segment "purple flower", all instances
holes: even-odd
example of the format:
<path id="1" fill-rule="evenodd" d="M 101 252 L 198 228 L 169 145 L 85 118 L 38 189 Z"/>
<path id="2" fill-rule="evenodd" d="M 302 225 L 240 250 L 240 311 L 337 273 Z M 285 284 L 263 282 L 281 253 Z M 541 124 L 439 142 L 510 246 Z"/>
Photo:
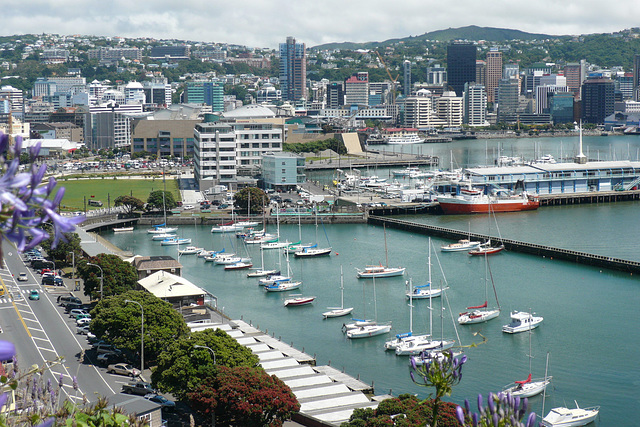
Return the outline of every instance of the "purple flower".
<path id="1" fill-rule="evenodd" d="M 56 418 L 52 417 L 50 418 L 49 418 L 44 422 L 36 426 L 37 427 L 51 427 L 54 423 Z"/>
<path id="2" fill-rule="evenodd" d="M 465 424 L 465 414 L 463 409 L 459 406 L 457 406 L 456 409 L 456 416 L 459 422 L 463 425 Z"/>
<path id="3" fill-rule="evenodd" d="M 536 420 L 536 414 L 532 412 L 529 416 L 527 420 L 526 426 L 529 427 L 534 427 L 534 424 Z"/>
<path id="4" fill-rule="evenodd" d="M 6 393 L 2 393 L 0 396 L 0 409 L 4 406 L 8 399 L 8 394 Z"/>
<path id="5" fill-rule="evenodd" d="M 0 340 L 0 360 L 6 360 L 13 359 L 16 354 L 15 346 L 12 342 Z"/>

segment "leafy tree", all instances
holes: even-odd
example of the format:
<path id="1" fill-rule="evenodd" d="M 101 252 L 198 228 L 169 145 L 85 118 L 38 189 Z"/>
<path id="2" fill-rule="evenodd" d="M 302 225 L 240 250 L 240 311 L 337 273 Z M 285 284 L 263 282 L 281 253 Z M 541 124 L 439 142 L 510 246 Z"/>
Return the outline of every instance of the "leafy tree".
<path id="1" fill-rule="evenodd" d="M 101 267 L 103 275 L 103 293 L 102 297 L 121 294 L 127 291 L 135 289 L 138 279 L 136 271 L 134 266 L 115 255 L 102 253 L 85 261 L 77 262 L 77 272 L 79 277 L 83 279 L 84 283 L 84 293 L 92 298 L 96 298 L 100 296 L 100 269 L 91 265 L 87 265 L 87 263 L 95 264 Z"/>
<path id="2" fill-rule="evenodd" d="M 247 426 L 281 426 L 285 420 L 289 419 L 293 413 L 299 411 L 300 405 L 288 386 L 275 376 L 268 375 L 262 368 L 240 367 L 231 368 L 225 367 L 219 367 L 217 376 L 208 378 L 198 387 L 187 395 L 192 406 L 200 413 L 206 416 L 211 416 L 212 410 L 215 414 L 216 422 L 222 425 Z"/>
<path id="3" fill-rule="evenodd" d="M 158 210 L 162 211 L 166 206 L 166 210 L 174 209 L 177 205 L 172 193 L 161 190 L 157 190 L 150 193 L 150 194 L 147 200 L 147 210 Z M 163 192 L 164 194 L 164 200 L 163 197 Z"/>
<path id="4" fill-rule="evenodd" d="M 268 205 L 269 201 L 269 198 L 263 190 L 255 187 L 245 187 L 234 194 L 234 205 L 239 211 L 247 213 L 248 209 L 247 208 L 250 202 L 250 214 L 262 214 L 264 206 Z"/>
<path id="5" fill-rule="evenodd" d="M 185 398 L 188 390 L 193 390 L 202 383 L 204 379 L 215 375 L 218 368 L 222 366 L 231 367 L 252 367 L 258 365 L 259 359 L 250 350 L 240 344 L 225 332 L 219 329 L 208 329 L 203 331 L 199 331 L 175 340 L 167 346 L 165 342 L 165 349 L 158 358 L 157 367 L 152 374 L 152 381 L 158 388 L 179 398 Z M 215 353 L 215 366 L 212 353 L 206 348 L 193 347 L 197 345 L 208 347 Z"/>
<path id="6" fill-rule="evenodd" d="M 53 260 L 57 268 L 73 265 L 71 264 L 74 256 L 77 264 L 83 256 L 83 251 L 80 244 L 81 240 L 77 233 L 64 233 L 67 242 L 60 240 L 55 248 L 52 248 L 53 238 L 51 237 L 40 244 L 45 251 Z M 73 252 L 73 257 L 69 253 Z"/>
<path id="7" fill-rule="evenodd" d="M 127 195 L 117 197 L 114 201 L 114 206 L 116 207 L 123 206 L 125 209 L 127 214 L 130 214 L 137 210 L 143 210 L 145 203 L 141 200 L 135 197 Z"/>
<path id="8" fill-rule="evenodd" d="M 98 337 L 112 344 L 121 349 L 136 353 L 140 351 L 141 341 L 141 312 L 138 304 L 124 302 L 128 300 L 135 301 L 141 304 L 144 310 L 144 348 L 145 360 L 154 365 L 159 355 L 166 348 L 167 344 L 188 336 L 189 330 L 180 314 L 168 303 L 145 291 L 129 291 L 122 294 L 109 297 L 102 299 L 91 312 L 92 318 L 90 329 Z"/>
<path id="9" fill-rule="evenodd" d="M 301 153 L 305 152 L 309 153 L 313 153 L 325 150 L 330 149 L 340 154 L 346 154 L 347 151 L 341 138 L 331 138 L 326 140 L 303 142 L 305 143 L 283 143 L 283 150 L 297 153 Z"/>

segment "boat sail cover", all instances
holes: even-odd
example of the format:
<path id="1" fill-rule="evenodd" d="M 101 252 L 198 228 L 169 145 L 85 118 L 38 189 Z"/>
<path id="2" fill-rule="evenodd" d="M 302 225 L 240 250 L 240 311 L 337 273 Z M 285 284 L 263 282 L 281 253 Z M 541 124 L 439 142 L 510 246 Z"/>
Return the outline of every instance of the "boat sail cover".
<path id="1" fill-rule="evenodd" d="M 530 372 L 526 380 L 520 381 L 515 381 L 516 384 L 518 384 L 522 385 L 530 382 L 532 378 L 532 376 Z"/>
<path id="2" fill-rule="evenodd" d="M 475 309 L 486 308 L 488 306 L 488 302 L 486 300 L 483 305 L 476 306 L 472 306 L 466 308 L 468 309 Z"/>

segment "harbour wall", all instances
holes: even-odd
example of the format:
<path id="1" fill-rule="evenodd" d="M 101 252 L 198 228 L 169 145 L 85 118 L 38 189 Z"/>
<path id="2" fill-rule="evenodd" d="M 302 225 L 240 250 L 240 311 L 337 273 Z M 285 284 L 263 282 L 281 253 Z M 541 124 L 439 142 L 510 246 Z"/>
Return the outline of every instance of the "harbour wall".
<path id="1" fill-rule="evenodd" d="M 497 236 L 466 232 L 452 229 L 379 216 L 370 215 L 367 221 L 371 224 L 388 227 L 415 233 L 440 237 L 456 240 L 469 238 L 473 240 L 484 241 L 490 239 L 494 241 L 502 241 L 507 250 L 567 261 L 592 266 L 632 273 L 640 273 L 640 262 L 633 261 L 565 249 L 508 239 L 501 239 Z"/>

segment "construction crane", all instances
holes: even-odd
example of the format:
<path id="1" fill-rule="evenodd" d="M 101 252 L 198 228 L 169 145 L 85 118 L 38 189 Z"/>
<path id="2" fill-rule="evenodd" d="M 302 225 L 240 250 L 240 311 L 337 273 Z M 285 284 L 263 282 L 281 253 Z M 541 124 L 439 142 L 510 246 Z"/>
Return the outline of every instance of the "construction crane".
<path id="1" fill-rule="evenodd" d="M 376 53 L 378 57 L 385 69 L 392 83 L 392 99 L 391 103 L 395 105 L 396 95 L 396 84 L 400 74 L 397 75 L 394 80 L 391 74 L 389 69 L 383 59 L 379 52 L 376 49 Z"/>

